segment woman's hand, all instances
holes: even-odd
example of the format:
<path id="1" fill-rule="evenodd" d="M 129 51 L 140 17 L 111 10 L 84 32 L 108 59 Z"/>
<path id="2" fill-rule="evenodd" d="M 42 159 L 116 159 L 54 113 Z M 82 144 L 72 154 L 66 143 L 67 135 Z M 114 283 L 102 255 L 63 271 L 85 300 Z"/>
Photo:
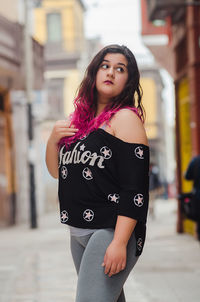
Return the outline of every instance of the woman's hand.
<path id="1" fill-rule="evenodd" d="M 59 177 L 58 172 L 58 144 L 61 138 L 74 135 L 78 130 L 79 129 L 75 129 L 73 125 L 71 127 L 70 125 L 70 121 L 64 120 L 60 120 L 55 123 L 47 143 L 46 154 L 46 164 L 49 172 L 51 176 L 57 179 Z"/>
<path id="2" fill-rule="evenodd" d="M 118 273 L 125 268 L 126 264 L 126 244 L 117 242 L 113 240 L 108 247 L 105 254 L 103 263 L 102 264 L 105 268 L 105 274 L 108 274 L 109 278 L 110 277 L 113 275 Z"/>
<path id="3" fill-rule="evenodd" d="M 62 137 L 72 136 L 79 130 L 73 127 L 75 126 L 70 126 L 70 121 L 62 120 L 60 120 L 56 122 L 53 128 L 49 138 L 50 141 L 55 144 L 59 144 L 58 143 Z"/>

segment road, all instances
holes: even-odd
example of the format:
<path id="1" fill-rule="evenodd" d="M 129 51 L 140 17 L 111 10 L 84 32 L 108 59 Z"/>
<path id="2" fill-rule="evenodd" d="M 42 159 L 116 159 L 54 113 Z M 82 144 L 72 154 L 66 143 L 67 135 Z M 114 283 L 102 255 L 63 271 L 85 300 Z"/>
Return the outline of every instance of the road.
<path id="1" fill-rule="evenodd" d="M 53 212 L 41 217 L 39 221 L 39 228 L 35 230 L 31 230 L 25 225 L 3 229 L 0 232 L 0 302 L 74 302 L 77 278 L 70 253 L 69 244 L 69 232 L 65 225 L 60 224 L 58 214 Z M 125 288 L 127 302 L 200 302 L 200 244 L 195 238 L 189 235 L 176 233 L 176 202 L 173 200 L 157 200 L 155 204 L 155 219 L 149 217 L 148 222 L 148 228 L 146 244 L 143 253 L 133 271 L 130 275 L 126 283 Z"/>

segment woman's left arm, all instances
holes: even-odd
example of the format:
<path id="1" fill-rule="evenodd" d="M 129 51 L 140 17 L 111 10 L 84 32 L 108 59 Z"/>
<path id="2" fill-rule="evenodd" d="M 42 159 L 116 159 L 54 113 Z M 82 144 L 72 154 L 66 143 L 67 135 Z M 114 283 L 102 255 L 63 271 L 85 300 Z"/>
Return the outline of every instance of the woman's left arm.
<path id="1" fill-rule="evenodd" d="M 126 248 L 130 237 L 136 225 L 137 221 L 131 218 L 123 216 L 118 216 L 115 229 L 114 237 L 111 243 L 108 247 L 105 254 L 104 259 L 102 266 L 106 267 L 105 268 L 105 275 L 106 273 L 110 277 L 113 275 L 118 273 L 125 268 L 126 264 Z"/>
<path id="2" fill-rule="evenodd" d="M 118 273 L 125 268 L 126 264 L 126 250 L 128 242 L 133 231 L 137 223 L 137 220 L 126 216 L 118 215 L 115 229 L 114 236 L 112 241 L 108 247 L 105 254 L 103 264 L 101 265 L 105 267 L 105 273 L 110 277 L 113 275 Z M 146 134 L 142 123 L 135 113 L 127 109 L 121 109 L 115 116 L 112 121 L 111 127 L 112 127 L 115 136 L 124 141 L 130 143 L 136 143 L 148 145 Z"/>

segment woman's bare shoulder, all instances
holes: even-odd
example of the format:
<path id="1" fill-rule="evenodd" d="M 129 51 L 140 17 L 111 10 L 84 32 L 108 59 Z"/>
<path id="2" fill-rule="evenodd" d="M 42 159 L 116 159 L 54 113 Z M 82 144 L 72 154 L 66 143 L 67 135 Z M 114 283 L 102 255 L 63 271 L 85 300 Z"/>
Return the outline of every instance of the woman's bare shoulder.
<path id="1" fill-rule="evenodd" d="M 112 120 L 112 128 L 114 132 L 114 135 L 124 141 L 131 143 L 139 143 L 143 144 L 148 145 L 148 142 L 144 126 L 141 120 L 136 113 L 135 114 L 132 110 L 125 108 L 123 109 L 122 109 L 117 112 Z"/>

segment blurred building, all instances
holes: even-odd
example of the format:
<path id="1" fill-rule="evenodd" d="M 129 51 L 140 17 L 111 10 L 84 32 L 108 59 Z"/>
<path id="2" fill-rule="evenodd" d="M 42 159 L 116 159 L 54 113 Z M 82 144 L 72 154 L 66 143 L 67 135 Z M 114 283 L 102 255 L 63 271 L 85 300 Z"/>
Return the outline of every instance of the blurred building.
<path id="1" fill-rule="evenodd" d="M 48 0 L 43 0 L 39 6 L 34 9 L 34 35 L 37 40 L 45 46 L 45 80 L 48 96 L 48 111 L 46 117 L 50 120 L 55 120 L 63 118 L 73 111 L 72 101 L 74 100 L 75 93 L 80 81 L 80 69 L 79 67 L 85 47 L 85 40 L 83 23 L 84 13 L 84 7 L 81 0 L 60 0 L 56 1 Z"/>
<path id="2" fill-rule="evenodd" d="M 191 190 L 191 184 L 184 179 L 184 173 L 191 158 L 195 155 L 200 154 L 200 138 L 199 134 L 200 128 L 199 118 L 200 112 L 200 92 L 199 88 L 200 76 L 200 46 L 199 42 L 200 36 L 200 0 L 173 0 L 157 1 L 151 0 L 141 0 L 142 14 L 143 34 L 147 41 L 147 45 L 157 60 L 173 77 L 175 85 L 176 111 L 176 148 L 177 170 L 177 182 L 178 192 L 186 192 Z M 184 231 L 194 233 L 194 223 L 182 217 L 180 209 L 180 202 L 178 202 L 178 210 L 177 228 L 178 232 Z M 154 38 L 156 44 L 152 42 Z"/>
<path id="3" fill-rule="evenodd" d="M 29 181 L 28 158 L 27 109 L 25 94 L 25 78 L 26 76 L 24 68 L 24 29 L 23 25 L 18 23 L 19 19 L 19 12 L 21 3 L 17 1 L 8 0 L 0 6 L 0 98 L 0 190 L 0 226 L 10 225 L 20 221 L 27 221 L 29 218 Z M 40 90 L 43 82 L 43 47 L 32 38 L 32 47 L 34 66 L 34 72 L 35 76 L 33 82 L 34 89 Z M 20 97 L 15 96 L 20 93 Z"/>
<path id="4" fill-rule="evenodd" d="M 163 100 L 162 96 L 163 84 L 161 76 L 159 70 L 156 66 L 146 67 L 140 67 L 141 77 L 141 84 L 143 91 L 143 102 L 146 114 L 145 126 L 150 146 L 151 153 L 150 162 L 154 164 L 158 168 L 159 172 L 158 174 L 160 182 L 164 183 L 167 182 L 167 171 L 165 168 L 166 165 L 164 164 L 166 160 L 166 151 L 167 153 L 166 145 L 165 136 L 166 138 L 165 129 L 165 114 L 163 106 Z"/>
<path id="5" fill-rule="evenodd" d="M 43 172 L 43 181 L 45 208 L 48 211 L 57 208 L 57 181 L 49 175 L 44 161 L 46 144 L 48 137 L 56 120 L 65 119 L 73 110 L 73 101 L 78 87 L 82 78 L 84 68 L 87 61 L 87 57 L 85 52 L 86 46 L 84 31 L 84 13 L 85 9 L 81 0 L 59 0 L 55 1 L 49 0 L 38 1 L 38 5 L 34 7 L 33 28 L 34 36 L 38 42 L 44 45 L 44 66 L 45 70 L 44 74 L 46 99 L 46 111 L 41 124 L 41 150 L 43 157 L 41 164 Z"/>

